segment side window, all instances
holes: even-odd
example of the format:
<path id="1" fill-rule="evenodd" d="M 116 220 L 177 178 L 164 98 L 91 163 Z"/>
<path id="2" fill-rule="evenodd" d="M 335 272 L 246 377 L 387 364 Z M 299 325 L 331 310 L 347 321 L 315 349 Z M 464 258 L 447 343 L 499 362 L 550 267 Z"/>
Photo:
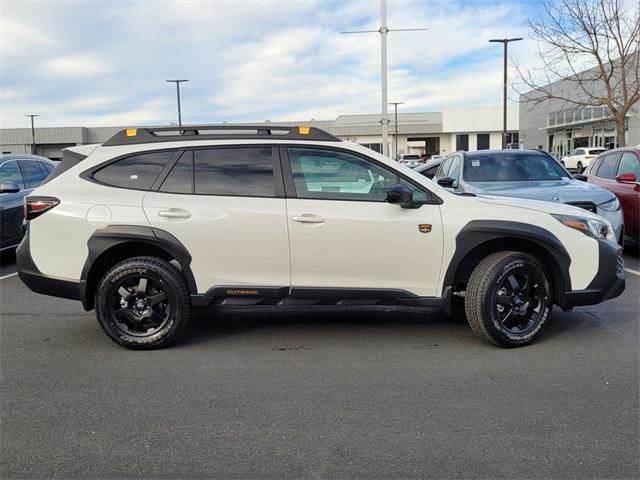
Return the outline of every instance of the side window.
<path id="1" fill-rule="evenodd" d="M 146 153 L 123 158 L 102 168 L 93 174 L 93 179 L 101 183 L 117 187 L 141 190 L 149 190 L 169 161 L 174 155 L 175 151 L 164 151 L 162 152 Z"/>
<path id="2" fill-rule="evenodd" d="M 399 182 L 407 186 L 411 190 L 413 194 L 413 200 L 416 202 L 425 202 L 430 199 L 425 192 L 414 185 L 408 182 L 403 179 Z"/>
<path id="3" fill-rule="evenodd" d="M 613 179 L 615 176 L 616 167 L 621 156 L 621 153 L 615 153 L 613 154 L 606 155 L 600 163 L 596 176 L 600 178 L 607 179 Z"/>
<path id="4" fill-rule="evenodd" d="M 294 180 L 297 196 L 301 198 L 314 198 L 321 199 L 375 201 L 382 202 L 386 201 L 387 187 L 398 182 L 398 178 L 396 174 L 358 156 L 333 150 L 308 148 L 293 148 L 288 148 L 288 155 Z"/>
<path id="5" fill-rule="evenodd" d="M 0 167 L 0 183 L 5 183 L 9 182 L 17 184 L 21 190 L 25 189 L 25 185 L 21 171 L 16 160 L 11 160 L 3 163 Z"/>
<path id="6" fill-rule="evenodd" d="M 194 150 L 195 194 L 235 196 L 276 197 L 273 161 L 273 149 L 269 147 L 238 147 L 234 148 L 227 148 Z"/>
<path id="7" fill-rule="evenodd" d="M 447 175 L 455 180 L 459 180 L 460 172 L 461 160 L 459 155 L 455 155 L 451 163 L 451 166 Z"/>
<path id="8" fill-rule="evenodd" d="M 436 178 L 440 178 L 448 176 L 448 172 L 450 168 L 453 158 L 452 156 L 445 158 L 435 176 Z"/>
<path id="9" fill-rule="evenodd" d="M 420 172 L 422 175 L 430 179 L 434 178 L 435 175 L 439 167 L 439 165 L 435 165 Z"/>
<path id="10" fill-rule="evenodd" d="M 634 173 L 637 179 L 640 179 L 640 160 L 634 153 L 630 152 L 623 152 L 617 171 L 616 176 L 625 173 Z"/>
<path id="11" fill-rule="evenodd" d="M 40 161 L 40 166 L 44 171 L 47 176 L 54 170 L 54 166 L 51 165 L 47 163 L 41 162 Z"/>
<path id="12" fill-rule="evenodd" d="M 584 153 L 582 149 L 578 148 L 576 150 L 575 148 L 571 155 L 574 156 L 583 155 Z"/>
<path id="13" fill-rule="evenodd" d="M 36 161 L 24 160 L 19 160 L 19 164 L 23 174 L 26 186 L 26 188 L 34 188 L 40 185 L 44 180 L 46 176 L 44 171 L 39 166 L 40 162 Z"/>
<path id="14" fill-rule="evenodd" d="M 193 151 L 184 151 L 179 160 L 174 166 L 169 174 L 164 180 L 160 189 L 161 192 L 188 194 L 192 194 L 194 190 L 193 159 Z"/>

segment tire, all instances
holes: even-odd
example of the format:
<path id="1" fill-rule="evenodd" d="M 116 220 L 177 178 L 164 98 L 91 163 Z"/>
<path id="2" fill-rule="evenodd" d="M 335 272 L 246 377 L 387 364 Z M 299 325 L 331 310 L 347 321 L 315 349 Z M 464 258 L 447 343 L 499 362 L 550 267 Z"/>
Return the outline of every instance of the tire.
<path id="1" fill-rule="evenodd" d="M 547 273 L 541 263 L 534 257 L 526 253 L 513 251 L 504 251 L 491 254 L 481 261 L 473 271 L 468 281 L 465 298 L 465 311 L 470 327 L 476 335 L 495 345 L 503 347 L 516 347 L 531 343 L 542 329 L 552 309 L 552 295 Z"/>
<path id="2" fill-rule="evenodd" d="M 577 169 L 578 173 L 582 173 L 583 169 L 584 171 L 583 165 L 581 161 L 578 161 L 577 164 Z"/>
<path id="3" fill-rule="evenodd" d="M 105 333 L 116 343 L 130 349 L 148 349 L 164 347 L 176 341 L 185 330 L 190 320 L 190 296 L 183 276 L 177 268 L 165 261 L 154 257 L 136 257 L 121 262 L 112 267 L 100 280 L 95 296 L 96 316 Z"/>

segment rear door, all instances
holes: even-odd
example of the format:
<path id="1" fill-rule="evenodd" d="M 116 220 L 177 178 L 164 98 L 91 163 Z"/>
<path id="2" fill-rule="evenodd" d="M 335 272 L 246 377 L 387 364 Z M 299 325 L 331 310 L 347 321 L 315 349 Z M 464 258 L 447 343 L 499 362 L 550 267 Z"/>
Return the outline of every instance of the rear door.
<path id="1" fill-rule="evenodd" d="M 290 287 L 289 249 L 286 219 L 286 206 L 277 146 L 246 146 L 197 148 L 184 151 L 161 183 L 158 191 L 147 192 L 143 202 L 144 209 L 151 225 L 171 233 L 186 247 L 192 257 L 191 267 L 200 294 L 214 287 L 254 286 L 271 287 Z"/>
<path id="2" fill-rule="evenodd" d="M 399 290 L 423 296 L 438 296 L 437 285 L 441 263 L 443 235 L 438 199 L 421 187 L 403 178 L 394 170 L 363 155 L 339 149 L 321 147 L 291 146 L 283 149 L 285 176 L 287 184 L 287 206 L 291 251 L 291 277 L 292 289 L 331 289 L 356 289 Z M 414 192 L 414 199 L 423 203 L 419 208 L 405 209 L 386 201 L 386 187 L 399 182 L 405 183 Z"/>

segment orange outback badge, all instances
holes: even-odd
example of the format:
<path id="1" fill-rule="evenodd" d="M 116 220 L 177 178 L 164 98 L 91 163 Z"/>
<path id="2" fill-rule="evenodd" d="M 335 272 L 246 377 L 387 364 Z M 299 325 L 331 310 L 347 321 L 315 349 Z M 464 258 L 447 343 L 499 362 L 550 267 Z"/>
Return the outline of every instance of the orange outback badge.
<path id="1" fill-rule="evenodd" d="M 421 233 L 427 233 L 431 232 L 432 228 L 432 225 L 430 224 L 420 224 L 419 223 L 418 228 Z"/>

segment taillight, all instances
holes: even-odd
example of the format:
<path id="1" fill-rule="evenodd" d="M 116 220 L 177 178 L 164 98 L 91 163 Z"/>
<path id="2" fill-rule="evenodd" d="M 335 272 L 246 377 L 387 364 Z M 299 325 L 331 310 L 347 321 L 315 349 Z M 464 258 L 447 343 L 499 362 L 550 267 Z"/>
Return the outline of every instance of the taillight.
<path id="1" fill-rule="evenodd" d="M 586 156 L 583 158 L 590 160 L 597 157 L 593 156 Z"/>
<path id="2" fill-rule="evenodd" d="M 24 218 L 28 221 L 38 217 L 59 204 L 60 202 L 56 197 L 26 197 L 24 203 Z"/>

